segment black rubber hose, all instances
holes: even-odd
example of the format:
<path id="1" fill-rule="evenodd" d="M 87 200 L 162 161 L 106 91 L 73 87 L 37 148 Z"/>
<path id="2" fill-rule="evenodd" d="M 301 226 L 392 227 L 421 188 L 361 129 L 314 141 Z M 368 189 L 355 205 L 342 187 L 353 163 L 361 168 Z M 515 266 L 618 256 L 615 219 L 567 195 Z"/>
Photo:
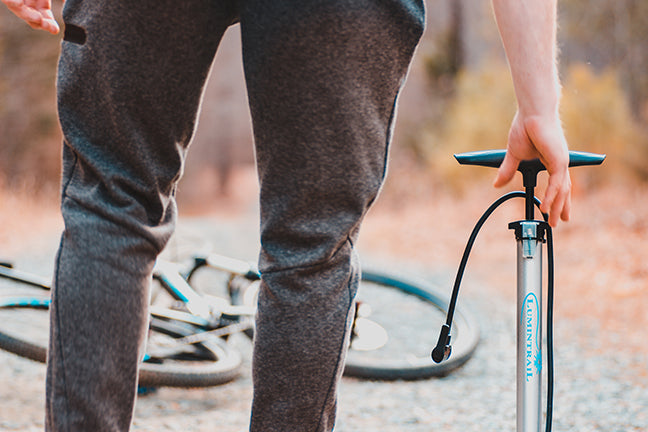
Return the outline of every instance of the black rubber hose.
<path id="1" fill-rule="evenodd" d="M 484 213 L 476 224 L 470 236 L 464 251 L 456 276 L 446 318 L 446 322 L 442 327 L 437 344 L 433 350 L 431 356 L 434 361 L 439 363 L 447 359 L 451 355 L 450 332 L 460 286 L 470 253 L 479 232 L 486 221 L 499 206 L 511 199 L 520 197 L 525 198 L 527 193 L 520 191 L 515 191 L 504 195 L 494 202 Z M 553 310 L 554 288 L 554 263 L 553 236 L 551 227 L 547 224 L 546 228 L 547 238 L 548 272 L 547 295 L 547 394 L 546 423 L 545 432 L 551 432 L 552 425 L 554 374 L 553 343 Z M 534 197 L 534 203 L 539 209 L 541 204 L 540 200 Z M 548 215 L 542 213 L 544 221 L 548 223 Z"/>

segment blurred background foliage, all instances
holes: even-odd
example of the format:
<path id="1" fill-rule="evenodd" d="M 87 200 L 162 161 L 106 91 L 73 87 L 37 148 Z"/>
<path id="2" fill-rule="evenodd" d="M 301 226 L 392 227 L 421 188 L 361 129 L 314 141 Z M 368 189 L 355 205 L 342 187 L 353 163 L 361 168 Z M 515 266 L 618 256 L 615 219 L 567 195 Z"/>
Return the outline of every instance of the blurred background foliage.
<path id="1" fill-rule="evenodd" d="M 413 167 L 440 187 L 454 188 L 469 180 L 459 176 L 451 154 L 462 151 L 505 147 L 509 124 L 515 111 L 515 99 L 510 78 L 488 1 L 480 0 L 428 0 L 428 28 L 416 56 L 407 85 L 402 95 L 392 154 L 392 171 L 398 171 L 400 166 Z M 582 187 L 623 178 L 648 180 L 648 2 L 644 0 L 559 0 L 559 42 L 561 53 L 560 67 L 563 86 L 562 115 L 571 149 L 608 153 L 605 169 L 596 171 L 596 177 L 582 177 Z M 58 187 L 61 136 L 57 124 L 54 82 L 60 38 L 31 30 L 2 7 L 0 11 L 0 188 L 47 192 Z M 230 173 L 240 166 L 253 164 L 252 138 L 241 64 L 238 30 L 236 26 L 227 33 L 216 59 L 204 100 L 202 113 L 180 190 L 185 200 L 225 193 L 232 187 Z"/>
<path id="2" fill-rule="evenodd" d="M 56 111 L 54 82 L 60 38 L 52 37 L 33 31 L 22 22 L 9 13 L 3 5 L 0 9 L 0 185 L 13 188 L 18 187 L 33 190 L 51 189 L 58 182 L 59 172 L 60 135 Z"/>

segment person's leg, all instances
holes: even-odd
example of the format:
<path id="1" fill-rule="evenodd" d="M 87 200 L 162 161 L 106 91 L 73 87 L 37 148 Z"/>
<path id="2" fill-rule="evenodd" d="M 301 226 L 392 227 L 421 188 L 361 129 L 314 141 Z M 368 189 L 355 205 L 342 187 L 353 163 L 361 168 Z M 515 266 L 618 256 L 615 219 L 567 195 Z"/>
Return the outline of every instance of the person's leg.
<path id="1" fill-rule="evenodd" d="M 406 74 L 412 54 L 423 30 L 424 14 L 422 0 L 321 0 L 278 1 L 246 0 L 241 10 L 244 64 L 255 135 L 261 191 L 262 249 L 260 259 L 262 282 L 259 298 L 253 366 L 254 396 L 250 430 L 255 431 L 330 431 L 334 428 L 337 385 L 342 371 L 359 272 L 353 246 L 362 219 L 378 192 L 383 180 L 397 96 Z"/>
<path id="2" fill-rule="evenodd" d="M 62 45 L 58 79 L 58 101 L 61 125 L 64 133 L 62 207 L 65 226 L 56 261 L 51 313 L 51 329 L 46 388 L 46 431 L 127 431 L 131 422 L 136 392 L 138 359 L 147 328 L 148 289 L 154 261 L 173 231 L 176 212 L 174 199 L 176 183 L 181 173 L 187 144 L 192 134 L 203 86 L 221 36 L 233 19 L 233 10 L 226 1 L 201 0 L 173 1 L 67 0 L 64 9 L 66 35 Z"/>

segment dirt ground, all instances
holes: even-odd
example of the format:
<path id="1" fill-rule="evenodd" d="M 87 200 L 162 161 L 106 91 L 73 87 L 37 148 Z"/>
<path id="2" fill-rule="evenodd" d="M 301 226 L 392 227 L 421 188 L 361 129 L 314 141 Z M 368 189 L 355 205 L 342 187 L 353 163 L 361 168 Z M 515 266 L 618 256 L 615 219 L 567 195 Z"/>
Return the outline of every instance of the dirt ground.
<path id="1" fill-rule="evenodd" d="M 575 178 L 572 220 L 555 229 L 556 277 L 555 322 L 561 387 L 558 386 L 557 429 L 567 431 L 648 431 L 648 419 L 645 415 L 645 387 L 648 382 L 648 349 L 645 344 L 648 321 L 648 263 L 644 258 L 648 250 L 648 205 L 646 185 L 623 182 L 584 189 Z M 509 395 L 512 382 L 502 383 L 502 374 L 489 351 L 493 344 L 503 343 L 504 364 L 513 364 L 508 357 L 513 341 L 488 327 L 500 321 L 495 315 L 508 308 L 515 297 L 515 245 L 513 234 L 507 228 L 508 222 L 519 219 L 523 209 L 519 203 L 509 203 L 496 212 L 480 234 L 470 258 L 460 299 L 484 314 L 484 340 L 475 358 L 457 373 L 439 381 L 381 383 L 345 379 L 342 386 L 339 431 L 393 430 L 419 432 L 438 426 L 444 430 L 511 430 L 513 397 L 503 405 L 476 391 L 475 385 L 485 390 L 496 388 Z M 437 275 L 446 283 L 449 291 L 468 236 L 480 214 L 504 191 L 493 190 L 486 182 L 484 188 L 453 189 L 426 181 L 419 172 L 393 170 L 378 202 L 367 216 L 357 249 L 365 261 L 398 270 Z M 218 424 L 223 431 L 245 430 L 251 395 L 251 378 L 248 373 L 227 386 L 203 390 L 164 389 L 139 401 L 133 430 L 165 430 L 208 431 Z M 0 259 L 52 251 L 62 225 L 54 198 L 30 199 L 29 194 L 0 194 Z M 43 367 L 1 352 L 3 365 L 0 375 L 6 391 L 0 389 L 0 430 L 42 431 Z M 257 227 L 256 182 L 253 168 L 236 171 L 232 183 L 237 186 L 229 196 L 208 197 L 199 203 L 183 202 L 181 219 L 207 218 L 234 226 L 248 226 L 245 243 L 254 245 Z M 433 414 L 432 405 L 452 413 L 441 422 Z M 236 250 L 231 242 L 233 255 L 253 260 L 248 248 Z M 471 395 L 470 404 L 453 404 L 451 400 L 467 399 Z M 485 427 L 495 418 L 505 421 Z"/>

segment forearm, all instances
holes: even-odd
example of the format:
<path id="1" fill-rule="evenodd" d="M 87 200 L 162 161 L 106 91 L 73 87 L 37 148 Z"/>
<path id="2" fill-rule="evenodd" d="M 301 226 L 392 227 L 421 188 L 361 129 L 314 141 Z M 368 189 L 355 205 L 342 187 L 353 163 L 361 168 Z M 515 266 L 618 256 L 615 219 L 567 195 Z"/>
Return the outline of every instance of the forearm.
<path id="1" fill-rule="evenodd" d="M 556 63 L 556 16 L 557 0 L 492 0 L 493 7 L 498 27 L 507 56 L 517 97 L 519 112 L 523 117 L 557 115 L 560 96 L 560 87 Z"/>
<path id="2" fill-rule="evenodd" d="M 494 185 L 501 186 L 509 182 L 514 175 L 520 161 L 539 157 L 549 172 L 549 180 L 541 208 L 543 212 L 549 213 L 549 223 L 553 226 L 557 225 L 559 219 L 569 220 L 571 183 L 568 168 L 569 155 L 559 116 L 560 87 L 556 62 L 556 18 L 557 0 L 492 0 L 495 16 L 510 67 L 518 103 L 518 110 L 509 132 L 506 156 L 499 169 Z"/>

